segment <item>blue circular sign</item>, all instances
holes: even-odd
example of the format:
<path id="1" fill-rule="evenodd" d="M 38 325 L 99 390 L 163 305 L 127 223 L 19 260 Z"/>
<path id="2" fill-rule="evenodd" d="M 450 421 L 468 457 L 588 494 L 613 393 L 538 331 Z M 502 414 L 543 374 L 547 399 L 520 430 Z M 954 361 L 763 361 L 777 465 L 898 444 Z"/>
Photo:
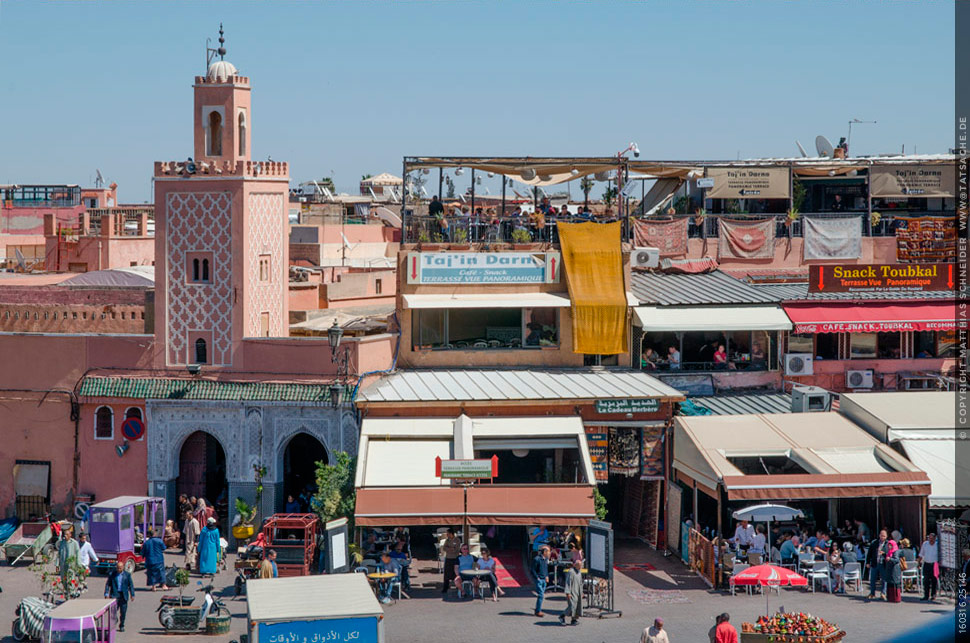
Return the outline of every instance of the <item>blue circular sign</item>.
<path id="1" fill-rule="evenodd" d="M 121 429 L 124 437 L 130 440 L 138 440 L 144 435 L 145 429 L 145 425 L 141 419 L 134 417 L 129 417 L 123 423 Z"/>

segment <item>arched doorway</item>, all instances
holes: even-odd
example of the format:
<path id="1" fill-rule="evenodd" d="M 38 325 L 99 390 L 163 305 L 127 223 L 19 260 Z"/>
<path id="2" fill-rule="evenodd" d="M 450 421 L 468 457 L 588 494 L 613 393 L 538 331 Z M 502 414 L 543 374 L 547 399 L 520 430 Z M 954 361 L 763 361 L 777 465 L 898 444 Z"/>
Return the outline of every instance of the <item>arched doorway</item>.
<path id="1" fill-rule="evenodd" d="M 284 506 L 288 495 L 292 495 L 299 500 L 301 492 L 307 491 L 303 498 L 307 499 L 316 491 L 316 470 L 318 461 L 329 462 L 327 451 L 320 441 L 308 433 L 300 432 L 293 436 L 285 448 L 283 455 L 283 491 L 282 502 Z"/>
<path id="2" fill-rule="evenodd" d="M 176 494 L 205 498 L 207 502 L 215 507 L 220 519 L 227 517 L 226 511 L 228 494 L 226 456 L 223 447 L 215 437 L 203 431 L 197 431 L 189 436 L 182 445 L 179 457 L 179 474 L 176 484 Z"/>

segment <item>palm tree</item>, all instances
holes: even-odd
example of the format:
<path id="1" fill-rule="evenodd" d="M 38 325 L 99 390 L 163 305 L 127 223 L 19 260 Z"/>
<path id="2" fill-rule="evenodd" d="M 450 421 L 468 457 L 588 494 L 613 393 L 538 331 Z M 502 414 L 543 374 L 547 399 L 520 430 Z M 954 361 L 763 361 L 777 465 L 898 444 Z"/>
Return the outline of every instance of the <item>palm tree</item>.
<path id="1" fill-rule="evenodd" d="M 592 178 L 585 176 L 580 181 L 580 187 L 584 194 L 584 210 L 588 208 L 589 198 L 589 194 L 595 184 Z"/>

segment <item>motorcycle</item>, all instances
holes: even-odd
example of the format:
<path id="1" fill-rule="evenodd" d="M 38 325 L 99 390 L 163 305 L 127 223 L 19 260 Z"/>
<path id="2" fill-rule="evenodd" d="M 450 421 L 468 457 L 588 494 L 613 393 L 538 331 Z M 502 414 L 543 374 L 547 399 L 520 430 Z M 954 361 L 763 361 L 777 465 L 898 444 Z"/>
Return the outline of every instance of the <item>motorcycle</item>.
<path id="1" fill-rule="evenodd" d="M 247 580 L 257 578 L 259 575 L 260 564 L 264 554 L 265 548 L 265 537 L 261 532 L 256 540 L 248 545 L 244 551 L 238 556 L 235 562 L 236 577 L 234 583 L 234 597 L 238 597 L 245 594 L 245 585 Z"/>
<path id="2" fill-rule="evenodd" d="M 24 597 L 15 610 L 15 617 L 11 626 L 12 637 L 15 641 L 36 640 L 41 638 L 44 620 L 48 613 L 54 608 L 55 604 L 36 597 Z"/>
<path id="3" fill-rule="evenodd" d="M 177 606 L 161 603 L 157 609 L 159 623 L 166 631 L 183 632 L 196 632 L 205 625 L 207 618 L 229 616 L 230 612 L 222 601 L 212 596 L 213 584 L 202 586 L 202 581 L 198 581 L 200 587 L 197 591 L 204 592 L 204 600 L 200 606 Z"/>

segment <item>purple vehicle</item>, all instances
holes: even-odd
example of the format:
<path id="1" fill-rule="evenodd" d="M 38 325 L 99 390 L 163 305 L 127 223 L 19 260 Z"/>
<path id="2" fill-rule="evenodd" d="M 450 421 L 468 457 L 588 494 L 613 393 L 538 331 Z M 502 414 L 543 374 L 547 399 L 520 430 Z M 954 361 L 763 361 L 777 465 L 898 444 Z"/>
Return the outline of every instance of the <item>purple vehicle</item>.
<path id="1" fill-rule="evenodd" d="M 146 536 L 148 528 L 160 533 L 164 529 L 166 512 L 165 499 L 160 497 L 120 496 L 91 506 L 89 524 L 90 540 L 99 560 L 97 568 L 105 572 L 114 568 L 116 560 L 122 560 L 126 571 L 133 572 L 144 560 L 140 553 L 141 545 Z"/>
<path id="2" fill-rule="evenodd" d="M 43 643 L 114 643 L 117 620 L 117 607 L 115 599 L 85 599 L 81 598 L 64 602 L 51 610 L 44 619 L 42 637 Z"/>

